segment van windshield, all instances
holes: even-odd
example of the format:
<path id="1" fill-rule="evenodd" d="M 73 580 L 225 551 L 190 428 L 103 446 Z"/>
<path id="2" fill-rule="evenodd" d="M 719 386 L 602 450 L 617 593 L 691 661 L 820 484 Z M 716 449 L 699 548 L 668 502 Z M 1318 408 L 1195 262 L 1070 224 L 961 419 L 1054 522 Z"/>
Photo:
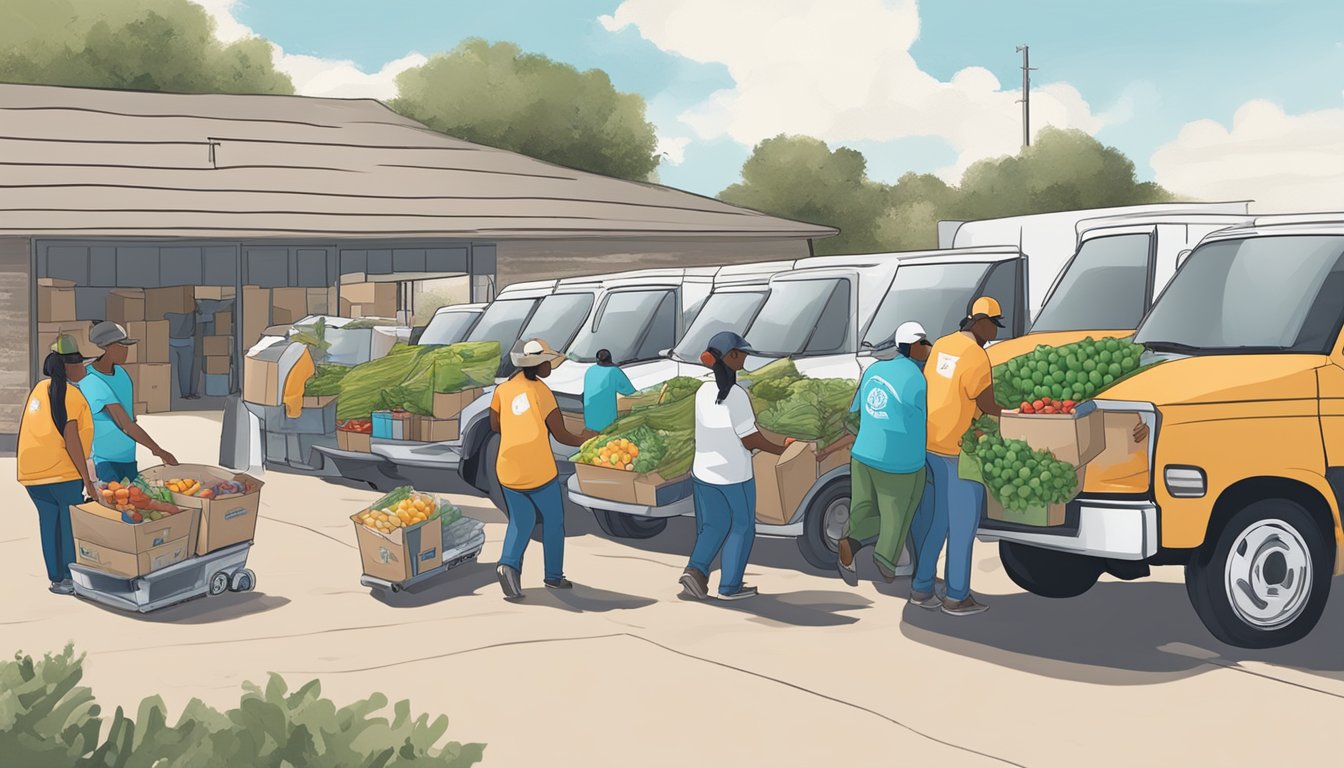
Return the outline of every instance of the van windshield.
<path id="1" fill-rule="evenodd" d="M 786 357 L 804 354 L 814 355 L 844 352 L 851 320 L 849 281 L 838 278 L 805 280 L 784 280 L 771 283 L 770 294 L 744 336 L 760 356 L 768 357 Z"/>
<path id="2" fill-rule="evenodd" d="M 902 265 L 897 271 L 891 289 L 883 299 L 863 341 L 875 346 L 890 339 L 901 324 L 912 321 L 919 322 L 931 339 L 936 339 L 956 330 L 991 265 L 986 263 Z"/>
<path id="3" fill-rule="evenodd" d="M 480 314 L 476 312 L 460 311 L 449 311 L 436 313 L 426 327 L 418 342 L 419 345 L 446 345 L 458 343 L 466 339 Z"/>
<path id="4" fill-rule="evenodd" d="M 717 293 L 711 295 L 695 320 L 673 352 L 673 358 L 683 362 L 696 362 L 712 336 L 720 331 L 731 330 L 739 332 L 748 327 L 766 300 L 767 293 L 764 289 L 760 291 Z"/>
<path id="5" fill-rule="evenodd" d="M 1344 235 L 1290 235 L 1218 241 L 1195 248 L 1137 331 L 1136 340 L 1154 350 L 1188 354 L 1281 351 L 1319 354 L 1330 348 L 1344 314 Z"/>
<path id="6" fill-rule="evenodd" d="M 502 354 L 506 360 L 510 350 L 519 337 L 521 331 L 537 302 L 536 298 L 497 300 L 488 306 L 466 340 L 473 342 L 495 341 L 500 344 Z"/>
<path id="7" fill-rule="evenodd" d="M 1146 310 L 1150 252 L 1150 238 L 1148 234 L 1139 233 L 1099 237 L 1085 241 L 1067 267 L 1055 290 L 1047 299 L 1032 326 L 1032 332 L 1091 330 L 1118 330 L 1136 328 Z"/>
<path id="8" fill-rule="evenodd" d="M 620 364 L 656 358 L 660 352 L 671 348 L 676 338 L 677 315 L 675 293 L 667 289 L 638 291 L 619 291 L 611 293 L 604 302 L 594 324 L 587 325 L 581 330 L 570 349 L 570 358 L 580 362 L 595 363 L 598 350 L 607 349 L 611 353 L 613 361 Z"/>
<path id="9" fill-rule="evenodd" d="M 580 293 L 557 293 L 542 299 L 530 319 L 520 333 L 519 338 L 527 339 L 540 338 L 557 351 L 564 351 L 570 344 L 589 315 L 594 303 L 594 294 L 586 292 Z"/>

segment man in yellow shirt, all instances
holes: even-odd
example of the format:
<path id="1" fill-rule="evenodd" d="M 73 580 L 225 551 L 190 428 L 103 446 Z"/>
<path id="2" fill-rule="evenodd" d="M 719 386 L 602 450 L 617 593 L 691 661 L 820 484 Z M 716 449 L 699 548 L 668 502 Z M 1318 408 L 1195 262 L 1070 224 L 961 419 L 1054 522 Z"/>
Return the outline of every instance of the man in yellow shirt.
<path id="1" fill-rule="evenodd" d="M 69 509 L 97 493 L 89 472 L 89 451 L 95 434 L 92 413 L 85 399 L 75 385 L 86 374 L 85 363 L 93 358 L 84 358 L 73 336 L 60 335 L 42 366 L 47 378 L 37 383 L 26 400 L 19 431 L 17 454 L 18 481 L 25 486 L 38 510 L 44 558 L 52 592 L 66 595 L 74 593 L 69 566 L 76 558 Z"/>
<path id="2" fill-rule="evenodd" d="M 507 600 L 523 597 L 520 582 L 523 556 L 538 516 L 541 520 L 546 587 L 554 589 L 572 588 L 563 571 L 564 536 L 563 498 L 550 442 L 551 434 L 564 445 L 579 446 L 597 434 L 584 428 L 578 435 L 568 432 L 555 397 L 543 381 L 565 359 L 541 339 L 518 341 L 510 355 L 519 372 L 495 389 L 490 408 L 491 428 L 501 436 L 496 471 L 505 499 L 508 523 L 497 575 Z"/>
<path id="3" fill-rule="evenodd" d="M 985 487 L 957 476 L 961 439 L 979 413 L 998 416 L 1002 410 L 995 400 L 990 361 L 984 347 L 996 338 L 1003 323 L 1001 306 L 994 298 L 980 297 L 973 302 L 969 315 L 961 321 L 961 330 L 937 340 L 923 371 L 927 380 L 928 433 L 928 466 L 933 492 L 926 493 L 912 526 L 918 551 L 910 601 L 918 606 L 956 616 L 975 615 L 988 609 L 971 597 L 969 584 L 973 544 L 985 507 Z M 946 595 L 941 601 L 934 596 L 936 566 L 945 541 L 948 545 L 945 569 Z"/>

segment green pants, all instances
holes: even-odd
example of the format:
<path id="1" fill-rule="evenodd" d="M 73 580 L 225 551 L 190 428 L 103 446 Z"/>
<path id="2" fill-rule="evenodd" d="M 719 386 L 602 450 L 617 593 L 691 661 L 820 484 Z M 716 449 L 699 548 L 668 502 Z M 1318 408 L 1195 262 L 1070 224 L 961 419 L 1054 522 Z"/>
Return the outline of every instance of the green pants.
<path id="1" fill-rule="evenodd" d="M 914 516 L 923 495 L 926 478 L 926 469 L 922 467 L 916 472 L 905 474 L 887 473 L 868 466 L 857 460 L 851 460 L 851 479 L 852 485 L 848 537 L 866 543 L 876 535 L 877 541 L 873 555 L 890 569 L 895 571 Z"/>

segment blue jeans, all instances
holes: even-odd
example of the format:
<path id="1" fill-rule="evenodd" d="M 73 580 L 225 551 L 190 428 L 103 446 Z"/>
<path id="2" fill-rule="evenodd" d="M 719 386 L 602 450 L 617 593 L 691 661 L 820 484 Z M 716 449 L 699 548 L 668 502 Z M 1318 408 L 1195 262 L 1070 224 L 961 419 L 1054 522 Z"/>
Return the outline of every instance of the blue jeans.
<path id="1" fill-rule="evenodd" d="M 958 478 L 958 458 L 929 453 L 927 458 L 931 485 L 927 488 L 912 525 L 912 532 L 917 549 L 916 568 L 911 590 L 926 593 L 933 592 L 938 558 L 946 541 L 947 553 L 944 576 L 949 600 L 960 601 L 969 596 L 973 544 L 985 509 L 985 489 L 981 484 Z"/>
<path id="2" fill-rule="evenodd" d="M 689 566 L 708 576 L 713 559 L 722 551 L 719 593 L 725 595 L 735 594 L 742 588 L 744 573 L 755 538 L 755 504 L 756 490 L 754 480 L 732 485 L 719 485 L 707 483 L 693 478 L 693 489 L 697 526 L 697 535 Z"/>
<path id="3" fill-rule="evenodd" d="M 138 475 L 138 465 L 136 461 L 124 462 L 100 461 L 95 460 L 94 465 L 96 479 L 104 483 L 113 482 L 120 482 L 124 479 L 134 480 Z"/>
<path id="4" fill-rule="evenodd" d="M 40 533 L 48 577 L 51 582 L 57 582 L 71 578 L 69 566 L 75 559 L 75 549 L 70 518 L 70 506 L 84 503 L 84 485 L 82 481 L 77 480 L 26 487 L 39 513 Z"/>
<path id="5" fill-rule="evenodd" d="M 509 519 L 499 564 L 511 567 L 521 573 L 523 557 L 539 515 L 543 526 L 542 540 L 546 580 L 557 580 L 563 578 L 563 560 L 565 539 L 563 498 L 558 478 L 534 489 L 520 490 L 502 487 Z"/>

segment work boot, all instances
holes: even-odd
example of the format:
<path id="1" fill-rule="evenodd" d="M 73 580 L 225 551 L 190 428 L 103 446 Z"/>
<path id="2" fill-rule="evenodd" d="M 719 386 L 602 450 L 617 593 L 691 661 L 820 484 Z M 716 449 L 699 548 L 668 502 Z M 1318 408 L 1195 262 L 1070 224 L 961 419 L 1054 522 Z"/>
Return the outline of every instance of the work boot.
<path id="1" fill-rule="evenodd" d="M 717 599 L 725 601 L 735 601 L 749 598 L 757 596 L 758 592 L 757 588 L 744 584 L 736 591 L 728 594 L 720 593 Z"/>
<path id="2" fill-rule="evenodd" d="M 976 602 L 972 596 L 968 595 L 966 598 L 960 601 L 953 601 L 949 598 L 942 599 L 941 609 L 943 613 L 953 616 L 968 616 L 980 614 L 988 610 L 988 606 Z"/>
<path id="3" fill-rule="evenodd" d="M 679 580 L 682 587 L 682 595 L 697 600 L 704 600 L 709 596 L 708 577 L 694 568 L 687 567 Z"/>
<path id="4" fill-rule="evenodd" d="M 838 557 L 837 562 L 839 574 L 848 586 L 855 587 L 859 584 L 855 560 L 856 554 L 862 547 L 861 543 L 847 536 L 841 538 L 838 544 Z"/>
<path id="5" fill-rule="evenodd" d="M 521 599 L 523 596 L 520 583 L 520 579 L 518 571 L 510 566 L 501 564 L 497 568 L 497 575 L 499 583 L 506 599 L 511 600 Z"/>

